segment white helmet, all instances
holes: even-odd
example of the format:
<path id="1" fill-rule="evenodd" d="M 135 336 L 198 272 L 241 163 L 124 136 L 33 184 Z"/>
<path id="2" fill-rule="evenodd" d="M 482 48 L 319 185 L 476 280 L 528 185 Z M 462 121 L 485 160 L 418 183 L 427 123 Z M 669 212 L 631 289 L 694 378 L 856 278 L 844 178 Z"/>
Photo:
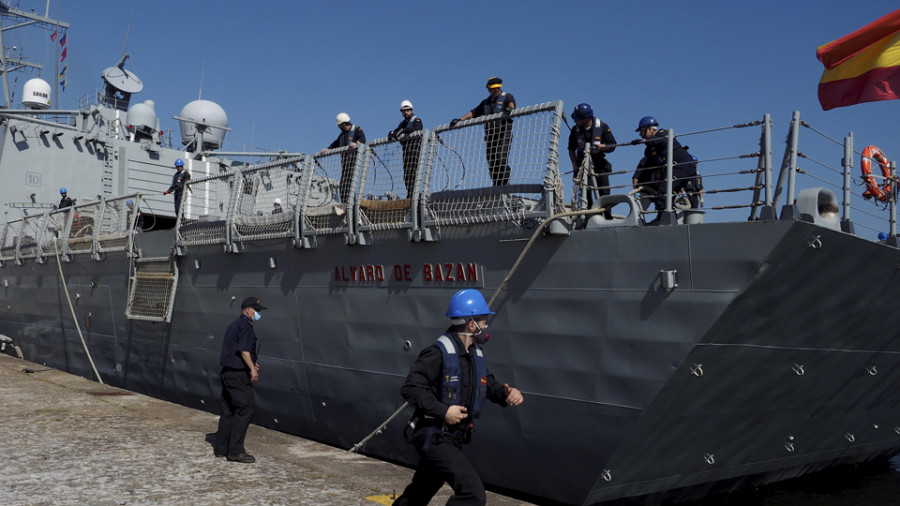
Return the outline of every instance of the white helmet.
<path id="1" fill-rule="evenodd" d="M 279 198 L 275 198 L 274 203 L 280 206 L 282 203 L 281 199 Z"/>
<path id="2" fill-rule="evenodd" d="M 408 100 L 403 100 L 400 105 L 400 109 L 401 111 L 407 109 L 413 109 L 413 107 L 412 103 Z"/>
<path id="3" fill-rule="evenodd" d="M 339 125 L 343 123 L 348 123 L 350 122 L 350 118 L 348 114 L 341 112 L 343 113 L 339 113 L 336 117 L 336 123 Z"/>

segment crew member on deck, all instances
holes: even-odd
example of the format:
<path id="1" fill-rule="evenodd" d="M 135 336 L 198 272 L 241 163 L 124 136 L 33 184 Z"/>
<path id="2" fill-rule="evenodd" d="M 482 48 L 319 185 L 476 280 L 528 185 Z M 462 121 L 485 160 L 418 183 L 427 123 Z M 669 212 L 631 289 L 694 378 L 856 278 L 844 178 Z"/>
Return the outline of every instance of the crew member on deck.
<path id="1" fill-rule="evenodd" d="M 395 129 L 388 133 L 389 140 L 400 141 L 403 155 L 403 162 L 404 182 L 407 192 L 407 198 L 412 198 L 414 190 L 415 179 L 422 138 L 421 136 L 410 136 L 411 133 L 423 130 L 423 125 L 422 120 L 413 113 L 413 104 L 408 100 L 402 100 L 400 107 L 400 111 L 404 118 Z"/>
<path id="2" fill-rule="evenodd" d="M 177 172 L 173 175 L 171 187 L 162 194 L 165 195 L 171 192 L 174 192 L 175 201 L 174 202 L 175 215 L 178 216 L 183 194 L 184 186 L 190 179 L 190 173 L 184 169 L 184 163 L 182 159 L 177 159 L 174 164 Z"/>
<path id="3" fill-rule="evenodd" d="M 659 170 L 659 190 L 657 194 L 656 205 L 657 209 L 665 209 L 666 195 L 666 189 L 667 139 L 668 131 L 664 129 L 659 129 L 659 124 L 653 116 L 646 116 L 640 119 L 637 131 L 640 135 L 645 145 L 644 158 L 644 167 L 650 170 Z M 672 185 L 673 195 L 685 192 L 692 208 L 699 208 L 702 195 L 702 181 L 697 171 L 697 159 L 688 152 L 688 147 L 681 145 L 677 139 L 673 139 L 673 178 Z"/>
<path id="4" fill-rule="evenodd" d="M 283 213 L 282 202 L 280 198 L 276 198 L 274 201 L 273 205 L 273 209 L 271 212 L 272 215 L 281 214 Z"/>
<path id="5" fill-rule="evenodd" d="M 59 192 L 61 196 L 61 199 L 57 209 L 61 209 L 69 207 L 73 205 L 72 199 L 67 196 L 67 190 L 65 187 L 61 187 Z"/>
<path id="6" fill-rule="evenodd" d="M 610 195 L 609 175 L 612 171 L 611 163 L 606 159 L 606 154 L 614 151 L 616 141 L 608 125 L 595 116 L 590 104 L 582 103 L 576 106 L 571 116 L 576 125 L 570 132 L 568 143 L 569 156 L 572 164 L 576 184 L 580 182 L 582 164 L 585 158 L 585 153 L 589 151 L 593 169 L 593 178 L 586 178 L 588 186 L 597 186 L 599 196 Z M 588 208 L 592 208 L 593 200 L 593 189 L 589 188 L 587 192 L 587 200 Z M 607 210 L 605 215 L 608 220 L 612 218 L 611 210 Z"/>
<path id="7" fill-rule="evenodd" d="M 503 406 L 521 404 L 524 398 L 518 389 L 499 383 L 487 367 L 481 346 L 490 338 L 486 332 L 489 316 L 494 314 L 479 291 L 474 289 L 462 289 L 451 298 L 446 315 L 451 319 L 451 326 L 434 344 L 424 349 L 413 364 L 401 390 L 402 395 L 416 410 L 406 429 L 407 438 L 413 443 L 420 457 L 420 462 L 410 484 L 392 505 L 397 506 L 426 505 L 446 481 L 455 493 L 446 504 L 461 505 L 486 505 L 486 494 L 482 481 L 471 464 L 462 453 L 462 446 L 471 440 L 475 420 L 479 418 L 486 399 Z"/>
<path id="8" fill-rule="evenodd" d="M 354 148 L 359 144 L 363 144 L 367 141 L 363 130 L 358 126 L 351 123 L 349 115 L 343 112 L 336 115 L 336 122 L 341 132 L 337 138 L 326 148 L 320 151 L 320 154 L 324 154 L 328 149 L 335 149 L 343 147 L 349 147 L 350 149 L 341 153 L 341 164 L 340 195 L 342 203 L 347 203 L 351 189 L 350 187 L 357 158 L 357 152 Z"/>
<path id="9" fill-rule="evenodd" d="M 460 118 L 451 121 L 449 126 L 453 127 L 460 121 L 491 114 L 502 113 L 502 117 L 484 125 L 485 131 L 486 155 L 491 178 L 495 186 L 508 185 L 510 180 L 511 169 L 508 163 L 512 140 L 513 121 L 509 115 L 516 106 L 514 95 L 502 91 L 502 79 L 495 77 L 491 77 L 486 84 L 489 96 Z"/>
<path id="10" fill-rule="evenodd" d="M 227 329 L 223 339 L 220 358 L 221 369 L 220 374 L 222 389 L 220 401 L 220 417 L 214 445 L 214 453 L 216 457 L 226 457 L 229 462 L 254 463 L 256 458 L 246 453 L 244 444 L 246 433 L 255 410 L 255 396 L 252 385 L 258 381 L 259 373 L 257 338 L 254 329 L 254 323 L 261 319 L 261 311 L 266 309 L 257 297 L 248 297 L 241 303 L 241 314 Z"/>

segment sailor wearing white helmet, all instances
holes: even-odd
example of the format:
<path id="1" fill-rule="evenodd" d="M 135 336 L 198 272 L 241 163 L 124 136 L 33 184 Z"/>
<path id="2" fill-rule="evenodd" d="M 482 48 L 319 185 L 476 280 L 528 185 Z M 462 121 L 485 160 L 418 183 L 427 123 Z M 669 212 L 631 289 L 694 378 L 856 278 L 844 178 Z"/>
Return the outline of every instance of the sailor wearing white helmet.
<path id="1" fill-rule="evenodd" d="M 410 484 L 392 505 L 397 506 L 426 505 L 446 481 L 455 493 L 446 504 L 463 505 L 486 505 L 486 495 L 482 481 L 471 464 L 462 453 L 462 445 L 470 441 L 475 420 L 479 418 L 485 401 L 489 400 L 502 406 L 522 404 L 524 398 L 519 390 L 497 381 L 487 366 L 481 346 L 488 340 L 487 328 L 489 316 L 493 314 L 480 292 L 474 289 L 459 290 L 451 299 L 447 312 L 451 325 L 435 343 L 422 351 L 412 366 L 401 391 L 402 396 L 415 408 L 415 413 L 406 430 L 407 437 L 414 445 L 420 457 L 420 462 Z"/>
<path id="2" fill-rule="evenodd" d="M 274 201 L 273 205 L 273 209 L 271 213 L 272 215 L 279 214 L 283 213 L 282 202 L 280 198 L 276 198 Z"/>
<path id="3" fill-rule="evenodd" d="M 336 122 L 341 131 L 338 137 L 326 148 L 320 151 L 320 154 L 324 154 L 327 150 L 349 146 L 350 150 L 341 153 L 342 167 L 340 186 L 340 194 L 342 203 L 346 203 L 351 190 L 350 186 L 354 169 L 356 164 L 357 154 L 353 149 L 359 144 L 363 144 L 367 141 L 363 130 L 357 125 L 352 124 L 350 117 L 347 113 L 341 112 L 336 117 Z"/>
<path id="4" fill-rule="evenodd" d="M 398 127 L 388 133 L 389 140 L 400 141 L 403 154 L 403 161 L 404 181 L 407 192 L 407 198 L 411 198 L 414 192 L 415 178 L 418 163 L 418 157 L 421 146 L 421 136 L 409 136 L 414 132 L 423 130 L 423 125 L 422 120 L 413 113 L 413 104 L 408 100 L 403 100 L 400 105 L 400 111 L 404 119 L 399 123 Z"/>

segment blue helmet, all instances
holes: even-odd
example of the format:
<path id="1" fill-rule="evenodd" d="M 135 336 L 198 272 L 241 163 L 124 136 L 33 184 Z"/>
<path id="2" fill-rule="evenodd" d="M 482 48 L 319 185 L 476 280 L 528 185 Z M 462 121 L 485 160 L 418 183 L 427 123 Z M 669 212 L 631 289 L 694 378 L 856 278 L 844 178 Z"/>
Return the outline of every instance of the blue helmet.
<path id="1" fill-rule="evenodd" d="M 126 202 L 126 205 L 130 206 L 134 204 L 134 201 L 132 199 L 128 199 Z"/>
<path id="2" fill-rule="evenodd" d="M 646 116 L 640 119 L 638 127 L 635 131 L 638 132 L 643 128 L 649 126 L 659 126 L 659 124 L 655 118 L 651 116 Z"/>
<path id="3" fill-rule="evenodd" d="M 593 113 L 592 109 L 590 105 L 586 103 L 581 103 L 576 106 L 571 116 L 573 120 L 578 120 L 593 117 Z"/>
<path id="4" fill-rule="evenodd" d="M 68 193 L 65 187 L 61 187 L 59 193 L 63 195 Z"/>
<path id="5" fill-rule="evenodd" d="M 482 294 L 477 289 L 463 289 L 454 294 L 449 303 L 446 316 L 450 318 L 464 318 L 485 315 L 491 315 L 495 314 L 488 306 Z"/>
<path id="6" fill-rule="evenodd" d="M 184 165 L 184 163 L 182 159 L 176 159 L 175 163 L 173 164 L 177 167 L 183 167 Z"/>

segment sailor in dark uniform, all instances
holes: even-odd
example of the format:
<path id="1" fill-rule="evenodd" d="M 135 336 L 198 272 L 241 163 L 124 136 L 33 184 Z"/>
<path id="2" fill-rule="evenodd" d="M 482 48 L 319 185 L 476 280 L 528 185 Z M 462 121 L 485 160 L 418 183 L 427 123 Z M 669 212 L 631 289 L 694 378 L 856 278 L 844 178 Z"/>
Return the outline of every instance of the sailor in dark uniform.
<path id="1" fill-rule="evenodd" d="M 341 163 L 342 167 L 340 183 L 340 195 L 342 203 L 347 203 L 350 192 L 353 173 L 357 158 L 357 152 L 353 149 L 359 144 L 363 144 L 367 141 L 363 130 L 358 126 L 351 123 L 349 115 L 345 113 L 339 113 L 336 118 L 336 122 L 341 131 L 340 135 L 326 148 L 319 153 L 324 153 L 329 149 L 335 149 L 349 146 L 351 149 L 345 152 L 341 153 Z"/>
<path id="2" fill-rule="evenodd" d="M 612 171 L 611 163 L 606 159 L 606 154 L 615 151 L 616 140 L 607 124 L 595 117 L 591 106 L 585 102 L 577 105 L 571 116 L 576 125 L 570 132 L 568 143 L 568 149 L 574 172 L 574 176 L 577 183 L 580 174 L 580 170 L 586 152 L 590 152 L 593 167 L 594 181 L 598 189 L 598 194 L 602 196 L 610 194 L 609 181 L 609 175 Z M 588 209 L 593 205 L 593 190 L 588 190 L 587 195 Z M 607 219 L 612 219 L 611 211 L 606 211 Z M 592 181 L 588 179 L 589 186 Z"/>
<path id="3" fill-rule="evenodd" d="M 247 453 L 244 444 L 245 436 L 255 410 L 255 396 L 252 385 L 258 381 L 259 373 L 259 366 L 257 362 L 257 339 L 254 329 L 254 323 L 260 320 L 262 311 L 266 309 L 257 297 L 248 297 L 241 303 L 241 315 L 227 328 L 223 340 L 220 358 L 221 369 L 220 374 L 222 389 L 220 401 L 220 417 L 214 445 L 214 452 L 217 457 L 225 457 L 230 461 L 245 463 L 255 463 L 255 458 Z"/>
<path id="4" fill-rule="evenodd" d="M 73 205 L 72 199 L 67 196 L 67 189 L 63 187 L 64 188 L 60 188 L 60 192 L 61 198 L 60 202 L 57 208 L 62 209 Z"/>
<path id="5" fill-rule="evenodd" d="M 516 106 L 514 95 L 502 91 L 502 79 L 492 76 L 487 82 L 486 86 L 489 92 L 489 96 L 460 118 L 452 120 L 450 125 L 455 126 L 457 122 L 490 114 L 503 113 L 502 118 L 484 125 L 485 131 L 486 155 L 491 178 L 495 186 L 508 185 L 510 180 L 511 172 L 508 160 L 511 147 L 513 122 L 509 115 Z"/>
<path id="6" fill-rule="evenodd" d="M 487 367 L 481 345 L 489 339 L 486 331 L 489 315 L 493 315 L 480 292 L 473 289 L 463 289 L 452 297 L 446 314 L 451 320 L 451 326 L 435 343 L 422 351 L 412 366 L 401 391 L 402 396 L 414 407 L 415 413 L 406 430 L 407 437 L 414 445 L 420 457 L 420 462 L 411 482 L 393 506 L 426 505 L 446 481 L 455 493 L 446 504 L 483 506 L 487 501 L 482 481 L 471 464 L 462 453 L 462 445 L 470 441 L 475 420 L 480 416 L 485 401 L 489 400 L 502 406 L 522 404 L 524 398 L 519 390 L 497 381 Z"/>
<path id="7" fill-rule="evenodd" d="M 653 116 L 645 116 L 640 121 L 637 129 L 645 145 L 644 158 L 644 166 L 659 171 L 660 179 L 656 202 L 657 209 L 665 209 L 666 196 L 665 191 L 665 180 L 667 157 L 667 130 L 658 128 L 659 124 Z M 699 208 L 702 189 L 702 181 L 697 171 L 697 159 L 688 152 L 688 148 L 681 145 L 677 139 L 673 139 L 673 178 L 672 187 L 674 195 L 685 192 L 692 208 Z"/>
<path id="8" fill-rule="evenodd" d="M 181 159 L 177 159 L 174 164 L 177 172 L 173 175 L 171 186 L 162 194 L 165 195 L 174 192 L 174 205 L 176 218 L 178 215 L 183 194 L 184 186 L 190 179 L 190 173 L 184 170 L 184 163 Z"/>
<path id="9" fill-rule="evenodd" d="M 388 134 L 389 140 L 398 140 L 401 144 L 403 156 L 403 162 L 404 182 L 407 192 L 407 198 L 411 198 L 414 192 L 415 179 L 422 139 L 421 136 L 410 137 L 411 133 L 423 130 L 423 125 L 422 120 L 413 113 L 413 108 L 412 103 L 408 100 L 403 100 L 400 107 L 400 111 L 404 118 L 395 129 Z"/>

